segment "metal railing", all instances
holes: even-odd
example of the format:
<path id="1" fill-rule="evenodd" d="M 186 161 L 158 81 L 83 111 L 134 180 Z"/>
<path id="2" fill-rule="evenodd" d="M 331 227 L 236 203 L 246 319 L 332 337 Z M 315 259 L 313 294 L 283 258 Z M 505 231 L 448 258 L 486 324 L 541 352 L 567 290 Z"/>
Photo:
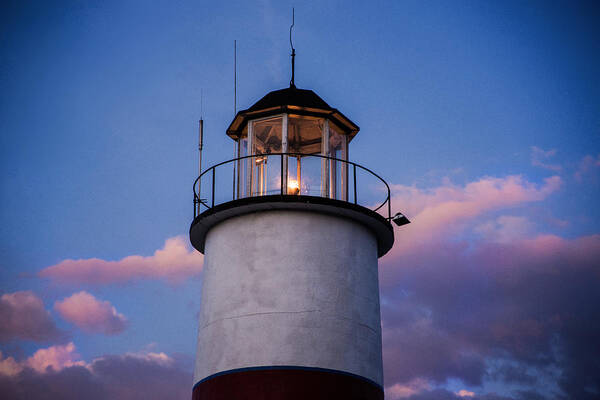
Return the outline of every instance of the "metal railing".
<path id="1" fill-rule="evenodd" d="M 319 154 L 289 153 L 270 153 L 239 157 L 218 163 L 205 170 L 194 182 L 193 188 L 194 196 L 194 219 L 202 212 L 202 206 L 209 210 L 219 204 L 243 198 L 271 195 L 304 195 L 336 199 L 363 206 L 377 212 L 387 206 L 387 219 L 391 220 L 390 188 L 386 181 L 369 169 L 353 162 Z M 360 203 L 358 189 L 360 175 L 366 173 L 366 180 L 376 178 L 377 185 L 366 192 L 362 191 Z M 382 189 L 381 182 L 385 188 L 385 198 L 382 202 L 373 200 L 373 195 Z M 312 172 L 306 173 L 308 160 L 321 160 L 320 166 L 312 165 Z M 295 170 L 289 162 L 290 158 L 296 158 L 297 166 Z M 275 179 L 268 180 L 268 175 L 276 174 Z M 318 182 L 318 190 L 309 185 Z M 269 160 L 277 162 L 269 164 Z M 351 174 L 351 181 L 347 178 Z M 209 196 L 203 199 L 202 195 Z"/>

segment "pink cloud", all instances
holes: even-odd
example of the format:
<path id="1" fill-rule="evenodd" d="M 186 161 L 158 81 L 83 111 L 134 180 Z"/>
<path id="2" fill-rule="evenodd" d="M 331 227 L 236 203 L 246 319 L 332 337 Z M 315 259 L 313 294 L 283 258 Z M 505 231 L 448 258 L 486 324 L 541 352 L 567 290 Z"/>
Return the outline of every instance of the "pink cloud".
<path id="1" fill-rule="evenodd" d="M 23 368 L 21 366 L 13 357 L 7 357 L 5 358 L 0 350 L 0 375 L 13 376 L 21 372 Z"/>
<path id="2" fill-rule="evenodd" d="M 172 367 L 175 363 L 174 359 L 163 352 L 156 353 L 156 352 L 143 351 L 141 352 L 129 352 L 124 354 L 118 357 L 133 359 L 140 362 L 152 364 L 164 367 Z M 95 363 L 106 360 L 115 356 L 105 356 L 93 360 L 92 365 Z"/>
<path id="3" fill-rule="evenodd" d="M 55 265 L 46 268 L 39 272 L 39 276 L 52 279 L 59 282 L 75 284 L 87 283 L 94 284 L 105 284 L 143 279 L 165 279 L 171 282 L 179 282 L 187 278 L 200 273 L 202 269 L 203 256 L 188 244 L 188 240 L 181 236 L 166 239 L 164 247 L 158 250 L 151 256 L 132 255 L 117 261 L 108 261 L 96 258 L 75 260 L 67 259 Z"/>
<path id="4" fill-rule="evenodd" d="M 44 307 L 43 301 L 31 291 L 22 291 L 18 292 L 3 294 L 0 298 L 0 340 L 4 341 L 16 339 L 23 339 L 44 342 L 64 338 L 65 333 L 58 330 L 48 311 Z"/>
<path id="5" fill-rule="evenodd" d="M 85 362 L 80 360 L 80 355 L 75 352 L 75 346 L 71 341 L 69 344 L 53 346 L 47 348 L 38 350 L 21 365 L 24 367 L 28 367 L 38 372 L 46 372 L 49 368 L 58 371 L 68 367 L 77 366 L 85 366 Z"/>
<path id="6" fill-rule="evenodd" d="M 399 399 L 401 393 L 410 394 L 411 382 L 421 379 L 433 385 L 458 378 L 469 385 L 480 385 L 486 375 L 521 385 L 536 384 L 536 379 L 555 381 L 557 386 L 547 390 L 561 390 L 578 399 L 579 378 L 590 384 L 599 378 L 597 372 L 592 373 L 587 366 L 597 358 L 595 339 L 600 333 L 600 299 L 597 288 L 600 283 L 600 234 L 570 239 L 544 234 L 532 237 L 506 241 L 497 240 L 473 242 L 468 247 L 461 243 L 451 243 L 451 237 L 446 241 L 429 242 L 412 253 L 397 253 L 386 259 L 380 269 L 381 286 L 385 375 L 389 394 L 394 386 Z M 545 368 L 550 365 L 563 372 L 560 380 Z"/>
<path id="7" fill-rule="evenodd" d="M 6 357 L 5 359 L 0 351 L 0 374 L 11 376 L 17 375 L 27 368 L 32 369 L 40 373 L 44 373 L 50 371 L 59 371 L 65 368 L 75 366 L 85 366 L 86 364 L 80 360 L 80 356 L 76 353 L 74 344 L 71 342 L 64 345 L 57 345 L 37 350 L 31 357 L 19 362 L 12 357 Z"/>
<path id="8" fill-rule="evenodd" d="M 396 400 L 401 399 L 408 398 L 423 391 L 431 389 L 431 386 L 426 380 L 417 378 L 403 384 L 397 383 L 385 388 L 385 397 L 391 400 Z"/>
<path id="9" fill-rule="evenodd" d="M 584 177 L 591 174 L 599 169 L 600 169 L 600 154 L 595 157 L 590 155 L 586 155 L 580 162 L 577 170 L 574 175 L 575 179 L 580 182 L 582 182 Z"/>
<path id="10" fill-rule="evenodd" d="M 547 151 L 535 146 L 531 147 L 531 165 L 536 166 L 553 171 L 558 172 L 562 170 L 562 166 L 555 164 L 550 164 L 549 161 L 552 157 L 556 155 L 557 151 L 556 149 L 547 150 Z"/>
<path id="11" fill-rule="evenodd" d="M 524 239 L 533 236 L 535 226 L 527 217 L 513 216 L 500 216 L 494 220 L 486 222 L 475 227 L 474 231 L 479 234 L 485 239 L 492 242 L 507 243 L 512 241 Z"/>
<path id="12" fill-rule="evenodd" d="M 95 359 L 89 363 L 85 362 L 77 352 L 74 343 L 70 342 L 68 344 L 51 346 L 46 348 L 39 349 L 31 356 L 21 361 L 17 361 L 12 357 L 4 357 L 0 351 L 0 374 L 11 376 L 17 375 L 25 369 L 29 368 L 39 373 L 57 372 L 70 367 L 78 366 L 93 370 L 95 364 L 100 363 L 116 356 L 103 356 Z M 139 362 L 151 364 L 163 367 L 172 367 L 176 361 L 163 352 L 158 353 L 154 352 L 134 352 L 132 353 L 126 353 L 117 357 L 133 359 Z"/>
<path id="13" fill-rule="evenodd" d="M 497 213 L 544 200 L 561 188 L 562 180 L 557 176 L 549 177 L 541 184 L 535 184 L 520 176 L 510 176 L 503 178 L 483 178 L 465 185 L 455 185 L 447 180 L 442 185 L 429 189 L 398 185 L 393 186 L 393 205 L 407 214 L 413 223 L 396 229 L 396 245 L 380 262 L 380 278 L 386 395 L 391 398 L 486 398 L 486 394 L 442 391 L 439 387 L 454 378 L 469 386 L 482 385 L 487 377 L 508 387 L 537 391 L 542 381 L 556 383 L 543 390 L 559 397 L 586 398 L 584 385 L 592 385 L 600 379 L 596 369 L 593 373 L 589 368 L 598 358 L 596 339 L 600 334 L 600 243 L 600 234 L 569 239 L 539 232 L 537 226 L 528 218 Z M 472 232 L 478 234 L 477 240 L 469 240 Z"/>
<path id="14" fill-rule="evenodd" d="M 444 185 L 431 189 L 419 189 L 413 186 L 392 185 L 392 203 L 395 208 L 400 209 L 410 218 L 413 223 L 402 228 L 401 234 L 392 252 L 401 252 L 421 246 L 426 242 L 430 242 L 445 238 L 450 233 L 459 231 L 474 219 L 492 211 L 508 208 L 531 202 L 541 201 L 561 187 L 562 181 L 559 176 L 553 176 L 545 179 L 541 186 L 527 181 L 520 176 L 509 176 L 504 178 L 487 177 L 463 186 L 457 186 L 445 181 Z"/>
<path id="15" fill-rule="evenodd" d="M 89 333 L 102 333 L 108 335 L 113 335 L 121 332 L 126 328 L 127 320 L 123 315 L 117 312 L 115 308 L 107 301 L 101 301 L 85 291 L 81 291 L 61 301 L 55 303 L 54 307 L 64 319 L 74 324 L 82 330 Z"/>
<path id="16" fill-rule="evenodd" d="M 31 357 L 21 361 L 16 361 L 11 357 L 4 358 L 0 353 L 0 397 L 20 399 L 49 398 L 72 399 L 102 399 L 127 400 L 136 398 L 153 399 L 179 399 L 189 398 L 191 394 L 192 377 L 187 367 L 182 367 L 181 362 L 161 352 L 128 353 L 120 355 L 106 355 L 87 362 L 80 359 L 72 342 L 64 346 L 54 346 L 36 351 Z"/>

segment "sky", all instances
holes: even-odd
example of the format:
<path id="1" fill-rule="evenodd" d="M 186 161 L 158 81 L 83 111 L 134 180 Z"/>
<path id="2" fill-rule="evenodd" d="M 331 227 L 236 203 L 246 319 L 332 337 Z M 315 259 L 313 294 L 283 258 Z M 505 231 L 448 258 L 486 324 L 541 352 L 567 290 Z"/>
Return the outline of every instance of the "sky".
<path id="1" fill-rule="evenodd" d="M 350 158 L 383 176 L 392 188 L 392 212 L 403 211 L 413 223 L 395 230 L 395 247 L 379 261 L 386 399 L 600 399 L 600 243 L 600 30 L 598 2 L 485 1 L 294 2 L 265 0 L 256 2 L 124 1 L 2 2 L 0 16 L 0 190 L 0 393 L 2 398 L 181 399 L 191 396 L 203 257 L 190 246 L 187 234 L 192 218 L 192 184 L 197 174 L 197 122 L 201 114 L 205 121 L 204 166 L 232 158 L 233 144 L 224 132 L 234 116 L 233 43 L 237 39 L 237 109 L 247 108 L 269 91 L 288 87 L 290 77 L 289 36 L 291 9 L 295 7 L 296 86 L 314 91 L 362 128 L 350 146 Z"/>

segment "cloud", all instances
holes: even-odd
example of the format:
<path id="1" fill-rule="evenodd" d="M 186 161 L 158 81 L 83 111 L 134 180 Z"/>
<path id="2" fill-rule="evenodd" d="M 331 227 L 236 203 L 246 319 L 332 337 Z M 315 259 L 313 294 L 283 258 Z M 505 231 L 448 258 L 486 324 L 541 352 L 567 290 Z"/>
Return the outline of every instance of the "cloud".
<path id="1" fill-rule="evenodd" d="M 456 394 L 447 390 L 443 389 L 433 389 L 431 390 L 425 390 L 417 393 L 407 398 L 409 400 L 462 400 Z"/>
<path id="2" fill-rule="evenodd" d="M 63 340 L 66 335 L 57 328 L 48 311 L 46 311 L 42 300 L 30 291 L 21 291 L 17 292 L 3 294 L 0 298 L 0 341 L 7 341 L 17 339 L 31 340 L 38 342 L 47 342 L 55 340 Z"/>
<path id="3" fill-rule="evenodd" d="M 17 363 L 13 357 L 7 357 L 5 358 L 0 350 L 0 375 L 4 375 L 11 376 L 18 374 L 23 369 L 19 363 Z"/>
<path id="4" fill-rule="evenodd" d="M 585 177 L 594 173 L 597 172 L 600 167 L 600 154 L 595 157 L 590 155 L 586 155 L 580 162 L 577 170 L 574 175 L 575 179 L 579 182 L 582 182 Z"/>
<path id="5" fill-rule="evenodd" d="M 179 282 L 201 272 L 203 255 L 191 248 L 183 235 L 167 239 L 163 248 L 155 251 L 154 255 L 145 257 L 137 255 L 129 256 L 117 261 L 108 261 L 96 258 L 75 260 L 67 259 L 55 265 L 46 268 L 39 272 L 39 277 L 48 278 L 62 283 L 79 284 L 106 284 L 124 282 L 145 279 L 165 279 L 171 282 Z"/>
<path id="6" fill-rule="evenodd" d="M 385 394 L 387 399 L 393 400 L 404 399 L 421 392 L 427 390 L 431 389 L 431 385 L 425 380 L 416 378 L 404 384 L 397 383 L 389 387 L 385 388 Z"/>
<path id="7" fill-rule="evenodd" d="M 463 389 L 462 389 L 457 392 L 456 391 L 456 395 L 460 397 L 464 397 L 471 398 L 475 396 L 475 394 L 474 392 Z"/>
<path id="8" fill-rule="evenodd" d="M 42 349 L 37 350 L 32 356 L 21 362 L 17 362 L 13 357 L 8 357 L 4 358 L 0 352 L 0 374 L 10 376 L 14 376 L 20 373 L 25 369 L 29 368 L 40 373 L 44 373 L 51 370 L 59 371 L 67 367 L 78 366 L 85 366 L 84 362 L 79 360 L 80 356 L 76 353 L 74 344 L 71 342 L 64 345 L 57 345 Z"/>
<path id="9" fill-rule="evenodd" d="M 151 400 L 174 399 L 189 399 L 192 388 L 192 376 L 181 368 L 177 360 L 163 353 L 128 353 L 121 355 L 109 355 L 97 358 L 88 363 L 78 360 L 73 343 L 63 346 L 54 346 L 47 349 L 40 349 L 31 357 L 19 363 L 10 358 L 0 358 L 0 393 L 1 397 L 17 400 L 34 399 L 54 399 L 73 400 L 82 398 L 94 400 L 99 399 L 130 400 L 142 398 Z M 18 370 L 12 370 L 7 373 L 1 368 L 7 361 L 18 366 Z"/>
<path id="10" fill-rule="evenodd" d="M 85 366 L 84 362 L 80 360 L 80 356 L 76 353 L 74 344 L 71 342 L 65 345 L 58 345 L 43 349 L 38 350 L 29 358 L 23 364 L 24 367 L 28 367 L 38 372 L 42 373 L 50 369 L 57 371 L 59 371 L 65 368 L 75 366 Z"/>
<path id="11" fill-rule="evenodd" d="M 569 240 L 551 235 L 539 235 L 533 238 L 504 242 L 482 242 L 473 247 L 459 243 L 438 243 L 408 255 L 397 254 L 395 258 L 386 259 L 381 267 L 385 379 L 392 385 L 404 385 L 418 379 L 434 384 L 442 384 L 449 379 L 459 379 L 469 385 L 480 385 L 487 379 L 528 387 L 543 397 L 594 399 L 592 388 L 600 379 L 600 346 L 597 341 L 600 331 L 600 235 L 592 235 Z M 557 382 L 555 386 L 539 384 L 543 381 Z"/>
<path id="12" fill-rule="evenodd" d="M 531 165 L 536 166 L 556 172 L 562 171 L 562 166 L 557 164 L 553 164 L 547 163 L 551 158 L 556 155 L 557 151 L 556 149 L 547 150 L 547 151 L 535 146 L 531 147 Z"/>
<path id="13" fill-rule="evenodd" d="M 386 392 L 392 398 L 425 399 L 458 399 L 460 394 L 444 389 L 450 379 L 462 381 L 470 392 L 473 387 L 484 388 L 489 381 L 507 388 L 503 396 L 492 393 L 475 394 L 472 399 L 564 399 L 568 398 L 589 399 L 597 397 L 600 374 L 600 313 L 600 234 L 567 239 L 538 232 L 535 224 L 525 217 L 502 215 L 489 219 L 488 215 L 543 201 L 560 188 L 563 181 L 557 176 L 547 178 L 542 185 L 531 183 L 519 175 L 502 178 L 487 177 L 459 186 L 447 181 L 438 187 L 427 189 L 398 185 L 393 186 L 393 204 L 406 213 L 414 223 L 396 229 L 396 243 L 391 252 L 379 261 Z"/>
<path id="14" fill-rule="evenodd" d="M 54 307 L 64 319 L 74 324 L 82 330 L 89 333 L 101 333 L 107 335 L 113 335 L 121 332 L 127 327 L 127 319 L 121 314 L 107 301 L 101 301 L 85 291 L 81 291 L 72 295 L 64 300 L 55 302 Z"/>
<path id="15" fill-rule="evenodd" d="M 517 206 L 532 202 L 542 201 L 561 187 L 562 181 L 559 176 L 553 176 L 545 179 L 543 185 L 537 185 L 526 180 L 522 176 L 515 175 L 502 178 L 486 177 L 462 186 L 457 186 L 447 181 L 441 186 L 431 189 L 420 189 L 413 186 L 392 185 L 392 203 L 394 207 L 402 210 L 413 223 L 402 228 L 402 240 L 397 242 L 392 252 L 402 252 L 416 249 L 433 241 L 446 240 L 448 235 L 461 230 L 472 220 L 489 212 Z"/>
<path id="16" fill-rule="evenodd" d="M 535 226 L 527 217 L 511 216 L 500 216 L 494 220 L 486 222 L 475 227 L 474 231 L 482 236 L 488 241 L 502 243 L 506 243 L 517 240 L 524 239 L 531 236 L 535 230 Z"/>
<path id="17" fill-rule="evenodd" d="M 527 395 L 531 396 L 531 392 L 523 396 L 519 393 L 515 398 L 514 396 L 508 397 L 496 394 L 497 393 L 487 393 L 482 395 L 478 395 L 472 392 L 461 390 L 455 393 L 441 388 L 437 388 L 439 389 L 425 390 L 408 397 L 408 400 L 466 400 L 464 399 L 473 400 L 536 400 L 540 397 L 527 397 Z M 473 396 L 468 396 L 471 392 Z M 464 394 L 461 396 L 461 392 Z"/>

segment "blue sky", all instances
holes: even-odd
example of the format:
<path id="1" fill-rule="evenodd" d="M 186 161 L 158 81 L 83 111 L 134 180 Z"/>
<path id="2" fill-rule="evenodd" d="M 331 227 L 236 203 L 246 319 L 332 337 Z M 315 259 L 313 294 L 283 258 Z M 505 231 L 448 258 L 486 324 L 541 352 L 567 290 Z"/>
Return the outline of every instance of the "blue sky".
<path id="1" fill-rule="evenodd" d="M 70 283 L 37 275 L 40 271 L 69 259 L 119 260 L 130 255 L 151 256 L 167 239 L 186 234 L 192 218 L 191 187 L 196 174 L 197 130 L 202 90 L 205 127 L 204 166 L 230 158 L 234 147 L 224 131 L 233 118 L 233 40 L 238 40 L 238 109 L 247 108 L 267 92 L 288 86 L 290 75 L 288 30 L 295 6 L 296 86 L 311 89 L 362 127 L 350 148 L 351 159 L 371 168 L 395 186 L 393 210 L 404 211 L 422 226 L 448 235 L 430 244 L 432 250 L 460 245 L 468 250 L 462 265 L 477 262 L 468 251 L 553 236 L 567 243 L 560 259 L 564 266 L 583 264 L 597 273 L 600 167 L 600 60 L 599 7 L 593 2 L 477 2 L 473 1 L 315 2 L 104 2 L 70 1 L 52 4 L 45 2 L 9 2 L 2 5 L 0 29 L 0 132 L 1 191 L 0 262 L 0 294 L 28 291 L 42 301 L 54 325 L 69 337 L 34 340 L 10 331 L 0 343 L 3 355 L 24 363 L 37 349 L 72 342 L 85 363 L 104 355 L 163 353 L 176 359 L 178 370 L 190 369 L 194 354 L 201 274 L 190 274 L 175 282 L 163 277 L 132 276 L 121 281 L 102 284 L 93 281 Z M 494 393 L 516 399 L 524 389 L 548 396 L 542 379 L 528 385 L 493 375 L 491 348 L 502 348 L 512 362 L 541 377 L 540 366 L 495 342 L 474 349 L 483 361 L 479 381 L 461 373 L 460 364 L 434 375 L 425 368 L 420 376 L 397 374 L 391 361 L 385 367 L 389 399 L 410 397 L 397 388 L 412 388 L 411 396 L 455 395 L 460 388 L 482 396 Z M 110 303 L 129 323 L 117 333 L 90 333 L 60 314 L 54 304 L 81 290 Z M 469 203 L 479 212 L 455 214 L 454 232 L 429 222 L 426 204 Z M 383 296 L 399 303 L 398 293 L 419 293 L 418 286 L 382 272 Z M 403 270 L 404 259 L 431 263 L 403 247 L 382 260 L 382 268 Z M 479 183 L 498 187 L 497 195 L 516 198 L 493 205 L 486 188 L 468 186 Z M 418 227 L 396 232 L 397 242 L 419 237 Z M 571 247 L 587 252 L 589 260 L 570 260 Z M 433 298 L 416 296 L 420 305 L 436 312 Z M 546 365 L 567 372 L 567 367 L 556 359 Z M 556 243 L 540 251 L 551 260 Z M 384 309 L 383 322 L 395 318 Z M 598 316 L 597 306 L 587 311 Z M 537 320 L 535 312 L 524 320 Z"/>

